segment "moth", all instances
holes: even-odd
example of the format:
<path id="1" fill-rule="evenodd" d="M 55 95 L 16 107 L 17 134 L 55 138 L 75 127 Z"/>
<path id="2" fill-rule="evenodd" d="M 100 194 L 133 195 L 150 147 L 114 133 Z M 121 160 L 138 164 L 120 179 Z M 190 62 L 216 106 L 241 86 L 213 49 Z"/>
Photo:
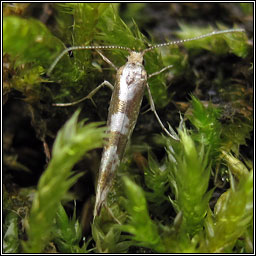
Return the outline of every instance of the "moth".
<path id="1" fill-rule="evenodd" d="M 171 67 L 172 66 L 168 66 L 158 72 L 148 75 L 143 65 L 143 55 L 156 48 L 173 45 L 181 44 L 185 42 L 202 39 L 203 38 L 221 34 L 240 32 L 244 32 L 244 29 L 226 29 L 228 30 L 215 31 L 192 38 L 154 45 L 140 52 L 134 51 L 127 47 L 119 46 L 74 46 L 66 49 L 58 56 L 49 69 L 47 73 L 49 76 L 52 71 L 58 62 L 64 55 L 70 51 L 79 50 L 98 50 L 121 49 L 129 52 L 129 55 L 125 64 L 117 70 L 116 79 L 110 103 L 107 122 L 108 132 L 107 140 L 104 146 L 99 172 L 96 194 L 96 200 L 94 210 L 94 218 L 99 215 L 103 204 L 105 203 L 108 193 L 111 188 L 116 171 L 118 168 L 123 157 L 127 143 L 132 133 L 137 120 L 141 104 L 145 89 L 147 88 L 148 92 L 151 109 L 154 113 L 160 125 L 167 134 L 169 136 L 176 140 L 180 140 L 172 128 L 171 127 L 169 132 L 162 123 L 156 111 L 148 83 L 149 78 L 162 72 Z M 91 94 L 73 103 L 64 103 L 54 104 L 57 106 L 68 106 L 76 104 L 91 96 L 100 88 L 105 85 L 111 87 L 111 83 L 104 81 L 101 85 L 96 88 Z M 104 60 L 113 65 L 109 60 L 102 56 Z"/>

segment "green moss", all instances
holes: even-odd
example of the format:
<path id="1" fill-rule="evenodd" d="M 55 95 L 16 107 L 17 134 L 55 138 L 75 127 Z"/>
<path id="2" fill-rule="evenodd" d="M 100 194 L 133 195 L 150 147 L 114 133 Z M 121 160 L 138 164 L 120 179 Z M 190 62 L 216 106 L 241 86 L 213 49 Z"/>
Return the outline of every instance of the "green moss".
<path id="1" fill-rule="evenodd" d="M 246 37 L 245 33 L 227 33 L 217 36 L 204 38 L 199 40 L 184 43 L 185 46 L 194 50 L 197 49 L 205 49 L 209 51 L 213 52 L 218 55 L 223 55 L 227 53 L 233 53 L 240 57 L 246 57 L 248 53 L 248 46 L 246 41 Z M 205 28 L 198 30 L 198 27 L 195 27 L 183 24 L 180 24 L 181 31 L 176 34 L 182 39 L 191 38 L 199 36 L 202 34 L 206 34 L 215 30 L 211 27 Z M 223 30 L 228 29 L 227 27 L 219 24 L 218 26 L 219 30 Z"/>
<path id="2" fill-rule="evenodd" d="M 125 208 L 130 216 L 130 219 L 127 224 L 120 226 L 120 229 L 133 235 L 130 239 L 134 240 L 134 245 L 146 247 L 150 248 L 158 252 L 164 252 L 165 249 L 160 236 L 157 229 L 157 225 L 150 219 L 147 207 L 147 202 L 143 190 L 138 186 L 126 177 L 124 177 L 125 193 L 128 199 L 124 201 Z"/>
<path id="3" fill-rule="evenodd" d="M 83 126 L 83 122 L 77 123 L 77 120 L 79 112 L 77 111 L 58 134 L 53 147 L 52 158 L 46 170 L 40 178 L 36 193 L 31 210 L 29 220 L 29 225 L 27 230 L 28 236 L 28 241 L 23 245 L 26 252 L 41 252 L 51 237 L 50 236 L 56 212 L 56 208 L 69 189 L 83 173 L 81 173 L 74 175 L 71 170 L 75 163 L 83 156 L 85 152 L 91 149 L 102 145 L 103 135 L 104 128 L 97 128 L 98 124 L 92 123 L 86 126 Z"/>
<path id="4" fill-rule="evenodd" d="M 57 246 L 58 250 L 64 253 L 85 253 L 90 251 L 88 250 L 87 249 L 89 241 L 90 243 L 90 239 L 86 242 L 84 242 L 82 246 L 79 245 L 82 237 L 82 230 L 79 222 L 76 218 L 76 208 L 75 208 L 73 216 L 71 220 L 69 218 L 65 210 L 61 204 L 59 204 L 58 208 L 57 206 L 57 211 L 55 215 L 55 221 L 56 219 L 55 225 L 53 229 L 53 235 L 54 233 L 53 239 Z"/>
<path id="5" fill-rule="evenodd" d="M 188 110 L 177 129 L 180 141 L 176 141 L 157 134 L 151 141 L 152 133 L 158 133 L 151 123 L 144 122 L 138 130 L 143 132 L 136 143 L 141 146 L 142 141 L 146 145 L 135 151 L 133 146 L 128 150 L 115 181 L 107 203 L 108 210 L 104 208 L 101 214 L 92 225 L 92 233 L 83 238 L 79 217 L 81 212 L 70 219 L 60 202 L 66 196 L 69 189 L 83 173 L 77 174 L 70 169 L 90 150 L 102 146 L 104 129 L 93 123 L 84 126 L 84 122 L 77 122 L 78 111 L 59 132 L 54 144 L 51 161 L 39 181 L 26 226 L 27 242 L 19 233 L 19 218 L 5 210 L 7 214 L 4 223 L 4 252 L 45 252 L 49 242 L 54 242 L 55 252 L 66 253 L 82 253 L 91 252 L 126 253 L 143 251 L 161 253 L 210 253 L 252 252 L 252 161 L 240 148 L 247 143 L 253 128 L 251 104 L 252 100 L 250 66 L 251 44 L 244 33 L 229 33 L 187 43 L 181 47 L 175 46 L 155 50 L 145 54 L 145 66 L 149 75 L 172 63 L 173 68 L 160 75 L 148 80 L 157 109 L 163 110 L 163 120 L 172 122 L 173 114 L 179 112 L 169 103 L 175 101 L 184 105 Z M 58 63 L 49 78 L 44 75 L 54 60 L 67 46 L 92 45 L 115 45 L 126 46 L 138 51 L 146 48 L 153 42 L 142 34 L 136 22 L 131 20 L 125 24 L 119 15 L 119 4 L 101 3 L 61 3 L 53 5 L 55 23 L 50 26 L 43 25 L 40 21 L 30 18 L 16 13 L 8 11 L 10 7 L 6 5 L 3 27 L 3 49 L 7 63 L 4 70 L 5 86 L 22 94 L 28 102 L 37 103 L 37 107 L 29 105 L 39 122 L 34 127 L 39 134 L 44 129 L 43 137 L 53 133 L 45 120 L 42 125 L 41 119 L 53 119 L 55 127 L 59 122 L 58 113 L 62 111 L 66 115 L 67 110 L 54 109 L 50 103 L 47 108 L 41 101 L 51 102 L 71 102 L 86 95 L 104 80 L 108 80 L 114 83 L 115 73 L 94 50 L 74 51 L 74 58 L 65 55 Z M 215 30 L 212 26 L 188 25 L 189 21 L 182 21 L 176 34 L 180 39 L 197 36 Z M 116 49 L 103 52 L 118 68 L 126 62 L 127 52 Z M 215 198 L 216 184 L 213 180 L 219 168 L 229 175 L 228 183 L 224 189 L 218 188 L 219 198 Z M 132 152 L 144 153 L 150 147 L 148 158 L 144 158 L 142 170 L 133 163 Z M 89 116 L 94 111 L 99 117 L 108 104 L 109 98 L 104 97 L 100 106 L 92 111 L 87 108 L 82 115 Z M 147 4 L 130 5 L 125 15 L 135 11 L 139 15 Z M 218 97 L 218 104 L 212 104 L 207 96 L 209 88 L 213 88 Z M 201 59 L 202 55 L 206 55 L 209 62 L 217 60 L 201 70 L 197 67 L 204 64 Z M 227 67 L 233 60 L 242 65 L 237 68 L 233 66 L 229 69 L 230 73 L 224 74 Z M 201 74 L 209 70 L 214 74 L 214 79 L 209 81 L 208 77 Z M 183 77 L 188 81 L 184 87 L 174 83 Z M 169 91 L 166 85 L 166 74 L 170 76 L 169 83 L 174 89 Z M 250 7 L 243 5 L 243 12 L 251 15 Z M 190 102 L 186 102 L 193 91 L 195 95 Z M 147 19 L 141 17 L 140 24 L 145 24 Z M 173 5 L 168 4 L 169 12 L 173 11 Z M 45 117 L 45 111 L 54 115 Z M 222 25 L 218 25 L 219 29 L 227 29 Z M 150 139 L 146 131 L 149 126 Z M 91 158 L 97 158 L 92 154 L 88 153 Z M 224 58 L 230 58 L 234 58 L 226 62 Z M 198 58 L 199 65 L 194 65 Z M 157 38 L 154 43 L 160 43 Z M 7 208 L 12 207 L 8 202 Z"/>
<path id="6" fill-rule="evenodd" d="M 54 37 L 46 27 L 40 22 L 36 20 L 32 19 L 25 19 L 15 16 L 8 16 L 4 17 L 3 24 L 3 52 L 10 54 L 14 58 L 15 56 L 18 62 L 17 64 L 32 62 L 36 64 L 45 65 L 43 66 L 47 67 L 51 61 L 51 57 L 56 51 L 60 50 L 61 45 L 60 40 Z"/>
<path id="7" fill-rule="evenodd" d="M 221 195 L 221 196 L 218 200 L 214 210 L 214 214 L 209 210 L 205 223 L 207 237 L 205 242 L 202 246 L 202 250 L 208 252 L 215 253 L 229 251 L 233 247 L 235 243 L 237 238 L 241 236 L 252 224 L 251 222 L 253 213 L 252 210 L 253 206 L 252 202 L 253 192 L 253 175 L 252 171 L 244 176 L 236 186 L 235 188 L 231 188 Z"/>
<path id="8" fill-rule="evenodd" d="M 5 235 L 4 234 L 3 243 L 3 248 L 5 253 L 17 253 L 19 252 L 20 242 L 18 235 L 18 216 L 16 213 L 12 212 L 10 212 L 5 218 L 4 229 L 3 231 Z"/>

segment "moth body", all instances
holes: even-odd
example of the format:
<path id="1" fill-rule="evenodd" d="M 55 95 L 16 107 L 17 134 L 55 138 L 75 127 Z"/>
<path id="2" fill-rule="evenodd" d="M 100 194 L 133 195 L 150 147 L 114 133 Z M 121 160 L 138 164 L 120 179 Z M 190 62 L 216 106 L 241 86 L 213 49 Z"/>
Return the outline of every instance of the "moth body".
<path id="1" fill-rule="evenodd" d="M 115 85 L 110 104 L 107 123 L 108 129 L 107 131 L 108 137 L 104 147 L 99 171 L 99 175 L 96 196 L 96 200 L 94 212 L 94 216 L 99 215 L 102 205 L 105 201 L 108 193 L 112 185 L 116 171 L 123 157 L 127 142 L 133 130 L 137 120 L 146 84 L 147 80 L 147 75 L 144 67 L 142 63 L 143 61 L 143 53 L 137 52 L 131 52 L 125 65 L 120 68 L 117 73 Z"/>
<path id="2" fill-rule="evenodd" d="M 128 60 L 125 65 L 118 69 L 113 93 L 111 99 L 107 123 L 108 128 L 107 132 L 109 136 L 108 137 L 104 147 L 100 166 L 96 194 L 96 199 L 94 211 L 94 217 L 99 215 L 101 208 L 107 197 L 109 191 L 113 184 L 114 176 L 123 156 L 128 139 L 132 133 L 137 120 L 145 88 L 147 88 L 149 96 L 149 101 L 151 109 L 154 113 L 158 122 L 167 135 L 176 140 L 180 141 L 177 135 L 170 126 L 171 133 L 165 128 L 156 111 L 150 89 L 147 83 L 147 79 L 159 74 L 172 66 L 172 65 L 166 67 L 159 71 L 147 76 L 143 63 L 143 55 L 147 52 L 151 51 L 157 48 L 181 44 L 183 43 L 217 35 L 231 33 L 245 33 L 244 29 L 236 28 L 238 29 L 228 29 L 219 31 L 215 31 L 191 38 L 154 45 L 147 48 L 140 52 L 136 52 L 127 47 L 110 45 L 108 46 L 75 46 L 65 49 L 55 60 L 47 71 L 48 77 L 60 59 L 67 53 L 72 50 L 100 50 L 117 49 L 124 50 L 129 52 Z M 59 103 L 53 105 L 55 106 L 71 106 L 81 102 L 86 99 L 91 98 L 97 90 L 94 93 L 72 103 Z M 110 85 L 105 81 L 97 88 L 100 88 L 104 85 Z M 101 53 L 100 55 L 109 63 L 111 63 Z"/>

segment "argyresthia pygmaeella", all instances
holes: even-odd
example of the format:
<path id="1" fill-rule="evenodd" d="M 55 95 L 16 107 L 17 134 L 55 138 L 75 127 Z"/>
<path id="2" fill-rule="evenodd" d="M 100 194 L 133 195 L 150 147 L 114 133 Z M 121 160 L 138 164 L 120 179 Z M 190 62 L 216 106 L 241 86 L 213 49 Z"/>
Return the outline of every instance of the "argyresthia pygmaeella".
<path id="1" fill-rule="evenodd" d="M 117 46 L 76 46 L 65 49 L 56 59 L 48 70 L 48 75 L 50 74 L 57 63 L 65 54 L 71 50 L 96 49 L 120 49 L 129 51 L 128 61 L 125 65 L 118 69 L 116 76 L 116 80 L 113 93 L 111 98 L 107 123 L 109 136 L 108 137 L 104 147 L 99 171 L 99 175 L 96 194 L 96 199 L 94 211 L 94 217 L 99 215 L 102 206 L 106 200 L 109 191 L 113 182 L 113 179 L 117 169 L 122 159 L 126 146 L 128 140 L 131 135 L 136 123 L 145 88 L 148 89 L 151 108 L 161 126 L 168 135 L 177 140 L 179 138 L 172 132 L 170 133 L 163 125 L 156 112 L 153 101 L 147 81 L 147 79 L 169 68 L 169 66 L 162 70 L 148 76 L 143 65 L 143 55 L 147 52 L 160 47 L 178 44 L 220 34 L 240 32 L 244 32 L 244 29 L 227 29 L 229 30 L 216 31 L 196 37 L 172 42 L 155 45 L 148 48 L 141 52 L 136 52 L 127 47 Z M 81 102 L 84 98 L 74 103 L 60 104 L 54 104 L 58 106 L 69 106 Z M 105 82 L 102 85 L 109 82 Z"/>

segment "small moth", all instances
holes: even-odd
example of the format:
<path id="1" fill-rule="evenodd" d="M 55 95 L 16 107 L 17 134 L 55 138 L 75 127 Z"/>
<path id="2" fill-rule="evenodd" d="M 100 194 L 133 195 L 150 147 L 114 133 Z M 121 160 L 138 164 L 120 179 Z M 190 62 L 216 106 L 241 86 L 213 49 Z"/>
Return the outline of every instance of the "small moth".
<path id="1" fill-rule="evenodd" d="M 175 132 L 171 130 L 171 133 L 165 128 L 157 114 L 149 87 L 147 81 L 149 78 L 162 72 L 172 66 L 169 66 L 157 72 L 147 76 L 146 70 L 143 65 L 143 57 L 145 53 L 159 47 L 181 44 L 182 43 L 216 35 L 221 34 L 239 32 L 244 32 L 244 29 L 227 29 L 229 30 L 216 31 L 196 37 L 172 42 L 154 45 L 140 52 L 132 51 L 130 48 L 121 46 L 76 46 L 65 49 L 56 59 L 48 70 L 47 74 L 49 75 L 59 60 L 67 53 L 72 50 L 95 49 L 121 49 L 129 52 L 127 63 L 117 70 L 115 86 L 111 98 L 107 122 L 108 131 L 108 137 L 104 147 L 99 171 L 99 175 L 96 194 L 96 199 L 94 211 L 94 217 L 99 215 L 102 206 L 105 202 L 109 191 L 111 188 L 116 171 L 123 157 L 127 142 L 132 133 L 137 120 L 145 88 L 148 90 L 151 109 L 154 113 L 159 123 L 165 132 L 175 140 L 179 140 Z M 76 104 L 87 98 L 88 96 L 73 103 L 55 104 L 57 106 L 68 106 Z M 95 89 L 104 85 L 110 85 L 106 80 Z M 109 63 L 110 62 L 103 55 L 103 59 Z"/>

